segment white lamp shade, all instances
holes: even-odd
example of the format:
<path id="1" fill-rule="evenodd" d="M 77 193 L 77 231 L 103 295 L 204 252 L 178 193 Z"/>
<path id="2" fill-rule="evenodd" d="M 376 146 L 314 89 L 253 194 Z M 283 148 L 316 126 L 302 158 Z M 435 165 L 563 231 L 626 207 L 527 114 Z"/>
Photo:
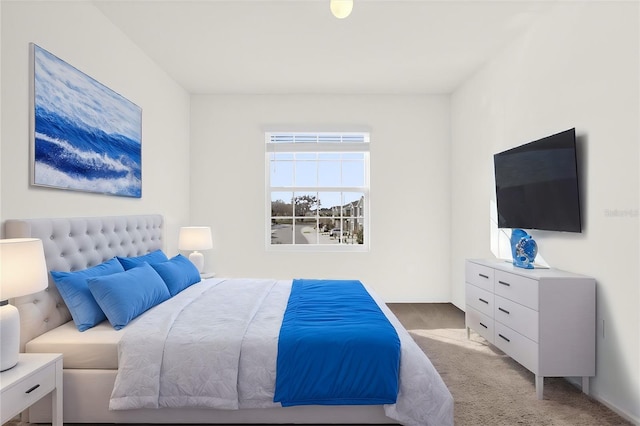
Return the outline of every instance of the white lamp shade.
<path id="1" fill-rule="evenodd" d="M 20 321 L 19 312 L 14 306 L 7 304 L 7 300 L 13 298 L 37 292 L 46 289 L 48 282 L 48 274 L 46 266 L 42 242 L 40 239 L 26 238 L 0 240 L 0 372 L 11 368 L 17 364 L 18 360 L 20 337 Z"/>
<path id="2" fill-rule="evenodd" d="M 40 239 L 28 238 L 18 238 L 0 240 L 0 302 L 12 298 L 22 296 L 44 290 L 48 284 L 48 274 L 44 254 L 42 242 Z"/>
<path id="3" fill-rule="evenodd" d="M 352 11 L 353 7 L 353 0 L 330 0 L 330 9 L 332 13 L 336 18 L 343 19 L 349 16 Z"/>
<path id="4" fill-rule="evenodd" d="M 205 250 L 210 249 L 213 247 L 210 227 L 196 226 L 191 227 L 184 227 L 180 228 L 178 247 L 181 250 Z"/>

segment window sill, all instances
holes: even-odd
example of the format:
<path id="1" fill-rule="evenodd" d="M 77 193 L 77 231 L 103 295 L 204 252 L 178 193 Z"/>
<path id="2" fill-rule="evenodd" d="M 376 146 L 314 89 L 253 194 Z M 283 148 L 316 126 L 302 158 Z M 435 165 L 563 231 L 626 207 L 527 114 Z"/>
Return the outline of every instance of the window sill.
<path id="1" fill-rule="evenodd" d="M 266 247 L 266 252 L 319 252 L 330 253 L 334 252 L 339 253 L 352 252 L 357 253 L 370 252 L 369 246 L 364 244 L 324 245 L 309 245 L 301 244 L 297 245 L 285 244 L 277 245 L 268 244 Z"/>

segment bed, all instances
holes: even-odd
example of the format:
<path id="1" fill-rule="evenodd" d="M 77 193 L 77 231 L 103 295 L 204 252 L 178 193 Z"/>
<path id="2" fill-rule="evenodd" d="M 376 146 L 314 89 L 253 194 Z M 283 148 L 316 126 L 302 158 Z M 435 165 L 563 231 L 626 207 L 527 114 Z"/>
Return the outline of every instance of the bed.
<path id="1" fill-rule="evenodd" d="M 291 280 L 251 280 L 211 278 L 204 280 L 139 316 L 121 330 L 115 330 L 107 320 L 83 332 L 78 331 L 65 304 L 52 279 L 45 291 L 13 300 L 21 315 L 21 350 L 25 352 L 49 352 L 64 353 L 64 423 L 203 423 L 214 424 L 229 423 L 370 424 L 443 425 L 453 424 L 453 399 L 436 370 L 392 313 L 371 290 L 366 289 L 396 331 L 400 342 L 399 387 L 396 403 L 364 405 L 298 405 L 284 407 L 255 394 L 256 385 L 243 385 L 245 378 L 256 374 L 239 362 L 237 374 L 240 397 L 237 406 L 209 408 L 186 404 L 160 408 L 140 408 L 114 407 L 112 393 L 118 381 L 118 368 L 124 368 L 125 358 L 119 352 L 126 341 L 131 341 L 144 322 L 157 323 L 158 310 L 167 308 L 193 293 L 208 291 L 251 285 L 261 288 L 268 285 L 270 290 L 264 294 L 280 294 L 278 304 L 285 305 L 293 284 Z M 100 264 L 116 256 L 139 256 L 163 249 L 163 218 L 160 214 L 104 217 L 9 220 L 5 223 L 6 238 L 33 237 L 42 239 L 48 269 L 55 271 L 77 271 Z M 284 312 L 273 314 L 275 308 L 264 308 L 262 299 L 252 316 L 243 338 L 242 355 L 248 357 L 251 352 L 278 352 L 272 348 L 266 351 L 258 349 L 251 337 L 277 333 L 272 324 L 281 323 Z M 29 411 L 29 421 L 36 423 L 50 423 L 50 404 L 45 399 Z M 258 363 L 275 364 L 275 357 Z M 269 385 L 263 384 L 269 397 Z"/>

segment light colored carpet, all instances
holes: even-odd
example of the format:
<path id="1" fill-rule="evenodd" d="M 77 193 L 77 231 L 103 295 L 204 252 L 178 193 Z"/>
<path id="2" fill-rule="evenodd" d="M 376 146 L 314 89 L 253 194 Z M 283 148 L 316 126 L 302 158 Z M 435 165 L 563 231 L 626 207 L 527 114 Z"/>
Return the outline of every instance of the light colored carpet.
<path id="1" fill-rule="evenodd" d="M 455 400 L 455 425 L 519 425 L 552 426 L 577 425 L 584 426 L 627 425 L 631 424 L 598 402 L 590 398 L 563 378 L 545 378 L 543 400 L 537 400 L 535 390 L 534 375 L 476 334 L 471 333 L 471 339 L 467 340 L 465 329 L 415 329 L 410 331 L 414 339 L 429 357 L 452 393 Z"/>

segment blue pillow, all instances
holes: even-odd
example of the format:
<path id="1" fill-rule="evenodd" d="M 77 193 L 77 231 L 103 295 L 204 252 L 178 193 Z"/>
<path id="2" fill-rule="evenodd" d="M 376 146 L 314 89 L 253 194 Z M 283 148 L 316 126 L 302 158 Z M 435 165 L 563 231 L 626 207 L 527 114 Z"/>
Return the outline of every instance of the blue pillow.
<path id="1" fill-rule="evenodd" d="M 128 270 L 142 265 L 143 263 L 147 263 L 151 264 L 153 263 L 164 262 L 168 260 L 168 258 L 162 250 L 156 250 L 145 255 L 134 257 L 123 257 L 117 256 L 118 261 L 122 264 L 124 270 Z"/>
<path id="2" fill-rule="evenodd" d="M 74 322 L 79 331 L 84 331 L 98 324 L 107 318 L 95 300 L 87 285 L 87 279 L 92 277 L 108 275 L 124 271 L 123 267 L 115 257 L 105 262 L 84 270 L 72 272 L 52 271 L 50 272 L 58 289 L 70 312 Z"/>
<path id="3" fill-rule="evenodd" d="M 165 262 L 151 264 L 151 266 L 161 276 L 167 287 L 172 297 L 189 286 L 202 281 L 199 272 L 192 262 L 182 255 L 179 254 Z"/>
<path id="4" fill-rule="evenodd" d="M 88 281 L 88 286 L 95 299 L 104 312 L 111 325 L 118 330 L 124 327 L 132 320 L 149 309 L 170 298 L 169 292 L 163 280 L 149 264 L 144 265 L 125 271 L 107 276 L 91 278 Z"/>

